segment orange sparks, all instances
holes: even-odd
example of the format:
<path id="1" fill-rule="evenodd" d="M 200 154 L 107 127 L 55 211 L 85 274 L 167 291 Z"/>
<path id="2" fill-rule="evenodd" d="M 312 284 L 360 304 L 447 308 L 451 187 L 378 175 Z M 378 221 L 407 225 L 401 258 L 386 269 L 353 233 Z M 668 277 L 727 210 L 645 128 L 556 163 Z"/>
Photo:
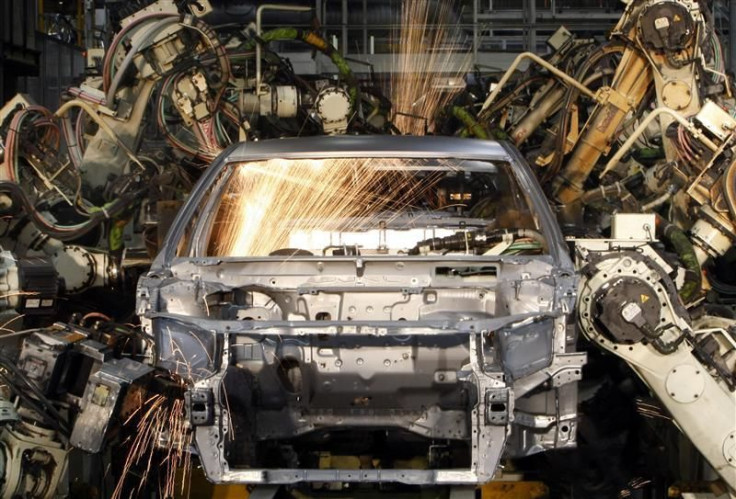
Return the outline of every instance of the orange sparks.
<path id="1" fill-rule="evenodd" d="M 393 123 L 403 134 L 420 135 L 434 131 L 434 120 L 437 114 L 449 104 L 462 87 L 463 77 L 471 68 L 472 54 L 464 45 L 466 37 L 458 25 L 451 25 L 455 2 L 448 1 L 434 2 L 427 0 L 404 0 L 402 4 L 401 23 L 397 52 L 394 56 L 394 66 L 391 78 L 390 95 L 394 110 Z"/>
<path id="2" fill-rule="evenodd" d="M 184 400 L 171 398 L 158 393 L 146 399 L 125 422 L 125 425 L 134 424 L 133 434 L 127 442 L 129 451 L 126 457 L 122 473 L 112 496 L 115 499 L 122 498 L 127 477 L 135 468 L 142 469 L 138 492 L 155 470 L 159 477 L 159 492 L 161 497 L 173 497 L 177 489 L 177 470 L 184 470 L 181 480 L 180 493 L 184 493 L 188 481 L 191 464 L 190 444 L 192 438 L 185 415 Z M 153 458 L 159 451 L 165 456 L 162 461 Z"/>
<path id="3" fill-rule="evenodd" d="M 422 176 L 416 175 L 416 170 L 421 168 L 421 160 L 385 159 L 351 159 L 318 160 L 273 160 L 240 164 L 229 180 L 215 222 L 208 250 L 209 254 L 232 256 L 266 256 L 276 250 L 287 248 L 301 248 L 321 253 L 325 246 L 342 244 L 339 234 L 360 232 L 378 228 L 380 223 L 389 224 L 408 210 L 424 211 L 433 189 L 446 172 L 435 169 Z M 328 241 L 324 246 L 315 244 L 313 237 L 318 232 Z"/>

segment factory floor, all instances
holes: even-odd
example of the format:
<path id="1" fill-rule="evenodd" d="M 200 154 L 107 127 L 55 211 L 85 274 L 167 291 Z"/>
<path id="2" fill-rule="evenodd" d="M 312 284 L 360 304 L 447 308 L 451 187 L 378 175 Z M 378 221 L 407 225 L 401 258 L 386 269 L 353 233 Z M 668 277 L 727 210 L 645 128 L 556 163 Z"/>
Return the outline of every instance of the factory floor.
<path id="1" fill-rule="evenodd" d="M 349 499 L 353 498 L 366 499 L 381 497 L 388 497 L 400 499 L 549 499 L 549 489 L 542 482 L 524 481 L 497 481 L 484 485 L 478 489 L 466 488 L 432 487 L 403 492 L 392 491 L 388 493 L 380 490 L 358 489 L 350 489 L 308 492 L 304 491 L 296 491 L 286 492 L 269 488 L 252 489 L 243 485 L 213 485 L 207 481 L 201 469 L 196 469 L 192 471 L 190 488 L 181 494 L 179 498 L 240 499 L 279 499 L 283 498 L 306 499 L 325 497 L 332 499 Z"/>

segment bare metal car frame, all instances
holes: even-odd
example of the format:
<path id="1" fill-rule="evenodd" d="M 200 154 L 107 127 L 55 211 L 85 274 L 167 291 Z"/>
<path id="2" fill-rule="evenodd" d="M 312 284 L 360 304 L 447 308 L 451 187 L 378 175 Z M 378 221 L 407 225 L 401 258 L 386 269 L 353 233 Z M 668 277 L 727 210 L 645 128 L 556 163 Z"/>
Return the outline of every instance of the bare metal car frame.
<path id="1" fill-rule="evenodd" d="M 575 330 L 569 323 L 574 309 L 577 279 L 559 227 L 542 191 L 522 157 L 513 146 L 499 142 L 437 137 L 344 136 L 278 140 L 239 144 L 228 149 L 209 168 L 178 215 L 149 273 L 138 284 L 138 307 L 145 329 L 157 342 L 159 365 L 174 370 L 178 354 L 187 363 L 199 357 L 187 397 L 189 419 L 194 429 L 196 450 L 208 478 L 215 483 L 398 482 L 413 484 L 470 484 L 491 480 L 502 456 L 519 456 L 576 445 L 577 385 L 586 354 L 575 352 Z M 276 158 L 292 159 L 354 158 L 452 158 L 508 163 L 528 199 L 547 242 L 546 255 L 446 256 L 311 256 L 228 258 L 177 254 L 183 239 L 202 236 L 195 231 L 214 184 L 231 164 Z M 466 410 L 443 411 L 435 407 L 422 407 L 419 412 L 354 407 L 344 411 L 291 409 L 305 402 L 300 394 L 284 399 L 282 410 L 274 409 L 264 418 L 250 417 L 249 424 L 259 426 L 254 437 L 232 436 L 233 421 L 249 410 L 249 397 L 231 407 L 221 386 L 233 366 L 264 364 L 263 343 L 288 336 L 313 345 L 317 341 L 339 341 L 354 371 L 378 375 L 392 362 L 401 362 L 402 342 L 411 337 L 420 356 L 448 341 L 467 354 L 468 362 L 447 374 L 473 394 Z M 254 445 L 254 439 L 283 438 L 279 431 L 295 436 L 326 427 L 397 427 L 433 440 L 463 441 L 470 453 L 466 466 L 428 469 L 365 467 L 346 469 L 294 466 L 230 466 L 232 447 Z M 466 297 L 458 300 L 458 290 L 481 288 L 495 300 L 496 312 L 493 316 L 450 314 L 445 318 L 413 321 L 375 320 L 366 317 L 332 320 L 224 320 L 208 318 L 203 311 L 208 295 L 248 285 L 309 300 L 325 292 L 342 293 L 381 291 L 412 297 L 432 290 L 448 311 L 458 312 L 469 303 Z M 492 266 L 495 272 L 483 282 L 450 283 L 436 272 L 437 267 L 480 265 Z M 418 359 L 412 364 L 418 383 L 440 386 L 431 354 L 425 365 Z M 335 365 L 318 367 L 314 357 L 302 358 L 314 376 L 335 375 Z M 525 355 L 535 359 L 535 368 L 510 371 L 509 364 L 526 362 Z M 370 362 L 371 346 L 377 341 L 386 353 Z M 361 363 L 346 345 L 362 345 Z M 339 274 L 339 289 L 323 276 Z"/>

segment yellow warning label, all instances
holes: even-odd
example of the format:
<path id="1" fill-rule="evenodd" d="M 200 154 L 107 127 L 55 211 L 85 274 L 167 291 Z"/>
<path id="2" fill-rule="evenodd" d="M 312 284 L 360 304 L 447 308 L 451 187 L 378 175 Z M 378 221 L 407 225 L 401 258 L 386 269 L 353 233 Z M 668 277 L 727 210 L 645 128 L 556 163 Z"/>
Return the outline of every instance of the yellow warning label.
<path id="1" fill-rule="evenodd" d="M 650 299 L 648 295 L 643 294 L 641 295 L 640 296 L 642 305 L 643 304 L 645 303 Z"/>
<path id="2" fill-rule="evenodd" d="M 675 14 L 673 19 L 675 23 L 676 22 L 680 22 L 682 19 L 679 15 Z"/>

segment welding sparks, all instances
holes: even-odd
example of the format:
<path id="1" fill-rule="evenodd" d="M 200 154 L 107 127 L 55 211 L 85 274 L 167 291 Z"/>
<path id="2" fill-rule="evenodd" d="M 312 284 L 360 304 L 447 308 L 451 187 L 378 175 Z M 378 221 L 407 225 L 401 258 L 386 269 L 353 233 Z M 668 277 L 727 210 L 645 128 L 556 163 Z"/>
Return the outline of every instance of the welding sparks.
<path id="1" fill-rule="evenodd" d="M 400 32 L 398 36 L 398 52 L 394 56 L 390 94 L 394 109 L 393 123 L 403 134 L 420 135 L 434 131 L 434 117 L 451 102 L 461 87 L 441 84 L 441 80 L 449 81 L 463 81 L 463 77 L 471 68 L 472 54 L 464 48 L 465 36 L 460 27 L 450 23 L 454 2 L 444 1 L 435 3 L 428 0 L 403 0 L 402 5 Z M 437 72 L 439 68 L 451 77 L 439 77 Z M 431 8 L 434 3 L 437 9 Z"/>
<path id="2" fill-rule="evenodd" d="M 652 483 L 652 481 L 643 477 L 636 477 L 630 481 L 627 488 L 619 492 L 619 496 L 618 497 L 622 499 L 632 497 L 633 491 L 636 490 L 641 489 L 648 485 Z"/>
<path id="3" fill-rule="evenodd" d="M 424 210 L 427 206 L 422 206 L 446 171 L 434 170 L 421 177 L 406 168 L 415 164 L 420 160 L 380 159 L 350 159 L 321 160 L 273 160 L 240 164 L 229 180 L 215 223 L 208 253 L 214 255 L 243 256 L 266 256 L 278 249 L 291 248 L 292 236 L 296 233 L 306 233 L 324 229 L 345 232 L 358 232 L 376 228 L 380 222 L 388 224 L 410 209 Z"/>
<path id="4" fill-rule="evenodd" d="M 656 419 L 671 420 L 672 418 L 666 414 L 664 409 L 659 405 L 647 402 L 639 398 L 637 398 L 635 402 L 636 404 L 636 409 L 638 413 L 647 418 Z"/>
<path id="5" fill-rule="evenodd" d="M 123 466 L 123 471 L 112 496 L 115 499 L 121 498 L 125 492 L 126 478 L 136 470 L 142 469 L 139 479 L 138 489 L 134 495 L 138 495 L 150 476 L 155 473 L 159 478 L 159 497 L 173 497 L 178 488 L 182 495 L 187 486 L 191 464 L 191 435 L 185 415 L 184 400 L 177 398 L 172 398 L 162 394 L 156 394 L 145 399 L 141 398 L 138 406 L 125 421 L 126 426 L 134 425 L 133 434 L 125 443 L 129 450 Z M 180 469 L 182 473 L 180 488 L 177 484 L 177 473 Z M 160 453 L 164 456 L 162 460 L 154 459 Z"/>

